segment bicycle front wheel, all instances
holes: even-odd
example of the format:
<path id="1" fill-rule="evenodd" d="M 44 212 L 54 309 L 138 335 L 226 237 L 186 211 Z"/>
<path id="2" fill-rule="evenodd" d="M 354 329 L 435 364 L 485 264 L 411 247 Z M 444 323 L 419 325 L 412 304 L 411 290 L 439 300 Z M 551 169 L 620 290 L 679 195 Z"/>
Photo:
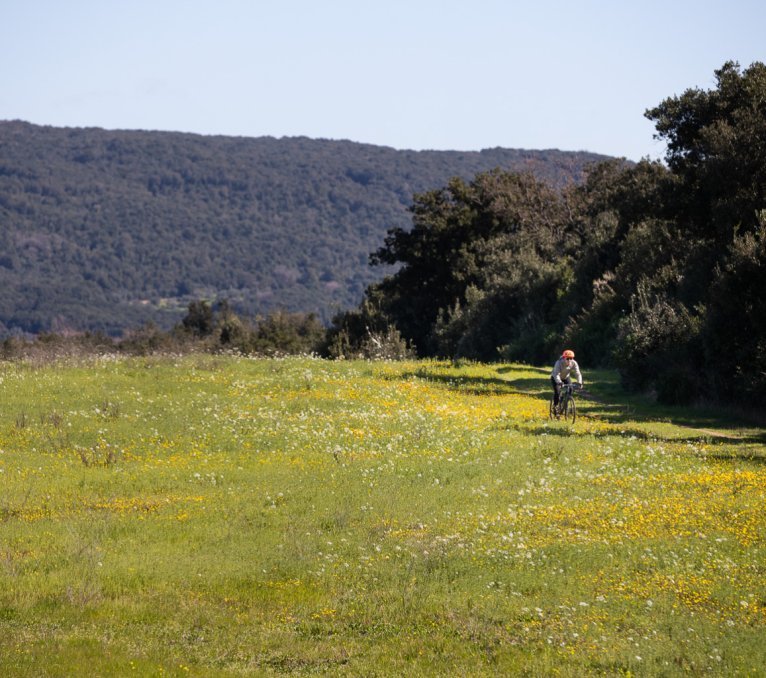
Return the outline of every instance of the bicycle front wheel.
<path id="1" fill-rule="evenodd" d="M 571 397 L 567 399 L 565 407 L 564 416 L 565 420 L 574 425 L 576 418 L 576 407 L 574 398 Z"/>

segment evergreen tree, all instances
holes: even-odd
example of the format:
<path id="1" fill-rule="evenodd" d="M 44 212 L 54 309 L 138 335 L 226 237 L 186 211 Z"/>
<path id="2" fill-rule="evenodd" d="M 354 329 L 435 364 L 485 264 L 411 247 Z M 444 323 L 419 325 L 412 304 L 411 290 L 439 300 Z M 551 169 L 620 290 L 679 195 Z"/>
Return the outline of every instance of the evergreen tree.
<path id="1" fill-rule="evenodd" d="M 390 231 L 383 247 L 372 256 L 373 263 L 400 265 L 399 271 L 368 290 L 369 296 L 378 299 L 383 313 L 392 320 L 407 341 L 414 343 L 421 355 L 433 355 L 445 350 L 444 340 L 435 333 L 437 321 L 449 314 L 450 310 L 466 304 L 469 288 L 484 288 L 487 282 L 487 264 L 502 251 L 513 257 L 527 249 L 552 258 L 563 234 L 563 203 L 559 193 L 531 175 L 496 171 L 478 174 L 470 184 L 455 177 L 446 187 L 416 196 L 412 209 L 414 226 L 408 231 L 398 228 Z"/>

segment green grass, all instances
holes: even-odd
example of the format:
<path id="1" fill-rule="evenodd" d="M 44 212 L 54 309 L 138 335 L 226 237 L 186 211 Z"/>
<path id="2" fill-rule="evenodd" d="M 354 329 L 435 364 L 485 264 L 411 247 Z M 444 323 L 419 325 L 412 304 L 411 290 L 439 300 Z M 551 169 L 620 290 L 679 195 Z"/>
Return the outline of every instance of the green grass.
<path id="1" fill-rule="evenodd" d="M 621 393 L 612 373 L 587 374 L 589 399 L 579 398 L 576 425 L 547 421 L 548 370 L 518 365 L 333 362 L 305 359 L 265 360 L 200 356 L 0 365 L 0 675 L 26 676 L 115 675 L 590 675 L 766 675 L 766 478 L 764 430 L 693 410 L 661 410 Z"/>

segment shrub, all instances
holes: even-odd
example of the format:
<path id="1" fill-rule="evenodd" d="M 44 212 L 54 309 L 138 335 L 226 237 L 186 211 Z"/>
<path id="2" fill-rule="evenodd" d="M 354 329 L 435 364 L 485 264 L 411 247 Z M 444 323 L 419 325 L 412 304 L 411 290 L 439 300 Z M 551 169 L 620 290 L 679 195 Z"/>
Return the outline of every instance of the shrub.
<path id="1" fill-rule="evenodd" d="M 663 295 L 649 296 L 646 285 L 640 284 L 638 292 L 633 296 L 631 313 L 620 322 L 615 358 L 623 383 L 632 390 L 654 390 L 659 400 L 666 403 L 683 403 L 692 401 L 703 392 L 704 373 L 692 358 L 701 354 L 699 349 L 700 321 L 698 315 L 692 315 L 682 304 Z"/>
<path id="2" fill-rule="evenodd" d="M 258 321 L 250 345 L 250 351 L 267 355 L 286 354 L 310 354 L 318 351 L 325 339 L 325 329 L 315 314 L 292 313 L 278 311 Z"/>
<path id="3" fill-rule="evenodd" d="M 727 400 L 747 403 L 754 395 L 766 389 L 766 371 L 762 366 L 766 348 L 766 298 L 764 294 L 764 282 L 766 278 L 766 225 L 756 233 L 744 235 L 733 243 L 727 263 L 717 271 L 710 293 L 710 299 L 703 329 L 704 345 L 719 394 Z"/>
<path id="4" fill-rule="evenodd" d="M 366 298 L 358 308 L 340 313 L 333 318 L 332 325 L 328 330 L 320 352 L 323 356 L 336 359 L 353 358 L 398 360 L 413 357 L 415 353 L 414 346 L 403 338 L 399 330 L 384 312 L 380 310 L 379 306 Z"/>

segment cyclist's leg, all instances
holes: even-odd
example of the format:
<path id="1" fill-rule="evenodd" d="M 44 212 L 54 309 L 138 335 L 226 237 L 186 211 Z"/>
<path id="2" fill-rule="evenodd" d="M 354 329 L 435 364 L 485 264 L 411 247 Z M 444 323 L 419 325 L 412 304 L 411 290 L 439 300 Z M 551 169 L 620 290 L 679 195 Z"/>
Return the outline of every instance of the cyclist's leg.
<path id="1" fill-rule="evenodd" d="M 561 388 L 561 384 L 557 382 L 552 376 L 551 379 L 553 390 L 553 397 L 554 407 L 558 407 L 560 395 Z"/>

